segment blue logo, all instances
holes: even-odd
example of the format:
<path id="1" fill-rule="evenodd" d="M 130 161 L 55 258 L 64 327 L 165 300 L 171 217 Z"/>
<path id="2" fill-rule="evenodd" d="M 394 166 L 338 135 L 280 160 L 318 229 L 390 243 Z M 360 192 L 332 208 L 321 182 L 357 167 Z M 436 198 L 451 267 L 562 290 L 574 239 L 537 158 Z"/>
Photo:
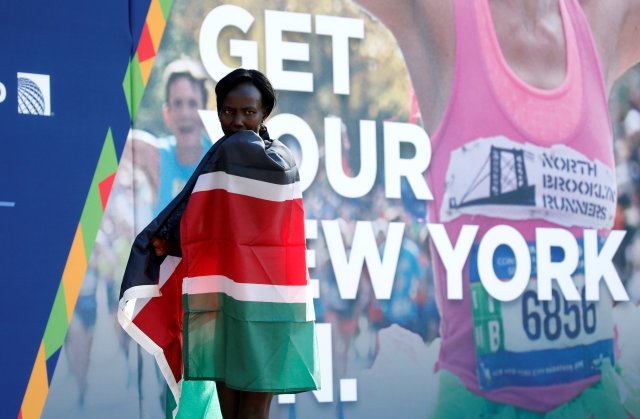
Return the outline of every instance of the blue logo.
<path id="1" fill-rule="evenodd" d="M 17 95 L 18 113 L 22 114 L 51 116 L 50 97 L 50 79 L 49 75 L 26 73 L 17 73 Z"/>

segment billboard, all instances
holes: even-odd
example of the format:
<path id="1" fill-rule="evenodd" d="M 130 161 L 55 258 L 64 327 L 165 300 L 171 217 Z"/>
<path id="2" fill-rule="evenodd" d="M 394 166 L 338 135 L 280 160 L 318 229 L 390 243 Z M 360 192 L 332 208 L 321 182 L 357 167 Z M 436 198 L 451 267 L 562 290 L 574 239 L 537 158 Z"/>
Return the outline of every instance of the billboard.
<path id="1" fill-rule="evenodd" d="M 613 88 L 608 108 L 613 126 L 585 120 L 524 99 L 508 84 L 489 94 L 477 85 L 496 83 L 496 72 L 467 81 L 461 75 L 483 72 L 472 60 L 486 45 L 459 44 L 455 54 L 471 63 L 449 80 L 450 96 L 433 84 L 432 71 L 443 71 L 429 55 L 430 38 L 401 4 L 394 10 L 369 2 L 326 0 L 204 1 L 176 0 L 85 11 L 76 6 L 74 13 L 104 17 L 116 35 L 103 34 L 104 55 L 75 58 L 101 68 L 93 72 L 55 68 L 70 64 L 49 52 L 49 67 L 32 64 L 15 52 L 10 73 L 0 75 L 0 111 L 9 116 L 12 133 L 27 136 L 39 145 L 36 153 L 23 142 L 4 143 L 7 173 L 38 173 L 53 156 L 62 155 L 60 169 L 46 178 L 58 187 L 39 188 L 51 226 L 42 244 L 51 259 L 25 261 L 42 229 L 32 223 L 41 207 L 29 193 L 36 181 L 3 182 L 0 210 L 6 213 L 8 237 L 21 237 L 5 252 L 10 269 L 39 291 L 11 290 L 17 301 L 36 299 L 26 328 L 6 323 L 29 353 L 9 352 L 25 390 L 34 359 L 41 358 L 48 383 L 37 417 L 163 416 L 169 393 L 153 360 L 121 330 L 116 320 L 120 282 L 133 238 L 181 188 L 203 154 L 221 135 L 212 86 L 235 67 L 263 70 L 278 92 L 278 105 L 266 123 L 272 137 L 278 137 L 294 152 L 300 171 L 306 219 L 307 261 L 314 295 L 322 387 L 313 392 L 275 397 L 270 414 L 277 418 L 425 417 L 448 414 L 450 392 L 476 412 L 512 404 L 528 410 L 583 409 L 594 414 L 600 406 L 587 404 L 588 395 L 613 395 L 615 408 L 637 415 L 640 339 L 633 332 L 640 296 L 636 262 L 637 178 L 636 134 L 640 125 L 633 125 L 639 74 L 635 68 Z M 178 114 L 169 98 L 194 93 L 169 82 L 172 69 L 182 66 L 203 74 L 202 91 L 195 91 L 196 108 Z M 605 103 L 584 72 L 580 97 L 567 93 L 569 103 Z M 94 141 L 41 141 L 81 127 Z M 476 131 L 473 120 L 497 121 L 512 110 L 511 128 L 495 128 L 494 121 Z M 569 73 L 579 67 L 582 51 L 567 55 Z M 571 136 L 603 138 L 599 143 L 562 142 Z M 75 292 L 66 291 L 65 280 L 76 270 Z M 44 325 L 61 312 L 57 327 Z M 20 306 L 7 304 L 6 319 Z M 81 207 L 93 197 L 93 213 Z M 542 121 L 552 128 L 536 132 Z"/>

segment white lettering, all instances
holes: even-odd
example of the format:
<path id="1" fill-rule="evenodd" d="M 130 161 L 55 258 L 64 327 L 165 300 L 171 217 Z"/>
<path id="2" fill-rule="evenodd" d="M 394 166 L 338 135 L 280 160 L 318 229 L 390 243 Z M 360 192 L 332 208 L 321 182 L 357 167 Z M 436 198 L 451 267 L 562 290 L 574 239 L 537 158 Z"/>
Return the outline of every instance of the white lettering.
<path id="1" fill-rule="evenodd" d="M 536 231 L 536 254 L 538 286 L 538 299 L 547 301 L 552 299 L 552 280 L 555 279 L 566 299 L 572 301 L 579 301 L 581 298 L 576 286 L 572 279 L 572 275 L 575 271 L 578 265 L 579 259 L 579 251 L 577 242 L 574 236 L 568 230 L 555 228 L 538 228 Z M 551 256 L 551 247 L 559 247 L 563 249 L 564 253 L 564 260 L 552 263 Z"/>
<path id="2" fill-rule="evenodd" d="M 443 224 L 426 224 L 434 245 L 447 273 L 447 299 L 455 300 L 459 300 L 463 298 L 462 282 L 462 271 L 471 249 L 473 242 L 478 230 L 478 226 L 464 225 L 461 230 L 458 237 L 457 243 L 453 247 Z"/>
<path id="3" fill-rule="evenodd" d="M 269 120 L 268 125 L 270 133 L 274 139 L 287 134 L 292 135 L 298 142 L 301 148 L 302 156 L 299 169 L 300 177 L 300 186 L 303 193 L 313 182 L 317 173 L 319 162 L 319 154 L 317 140 L 313 131 L 307 123 L 301 117 L 291 114 L 278 114 Z"/>
<path id="4" fill-rule="evenodd" d="M 247 33 L 253 23 L 254 19 L 252 15 L 244 9 L 240 7 L 232 5 L 222 5 L 210 11 L 203 21 L 201 28 L 199 39 L 199 44 L 200 54 L 204 68 L 215 81 L 219 80 L 235 68 L 230 67 L 223 63 L 219 54 L 217 42 L 221 32 L 226 27 L 233 26 L 241 30 L 242 32 Z M 256 42 L 244 40 L 230 40 L 230 55 L 241 58 L 241 67 L 252 69 L 258 69 L 258 48 Z"/>
<path id="5" fill-rule="evenodd" d="M 333 90 L 335 94 L 341 94 L 348 95 L 350 91 L 349 42 L 349 38 L 353 38 L 364 39 L 364 22 L 359 19 L 318 15 L 315 20 L 316 24 L 316 33 L 331 36 L 332 40 L 333 66 Z"/>
<path id="6" fill-rule="evenodd" d="M 317 220 L 311 220 L 305 219 L 305 236 L 306 240 L 316 240 L 318 236 L 318 224 Z M 306 253 L 306 260 L 307 268 L 311 269 L 316 267 L 316 253 L 314 249 L 307 248 Z M 320 298 L 319 289 L 319 279 L 315 278 L 310 278 L 309 282 L 312 289 L 313 298 L 316 299 Z"/>
<path id="7" fill-rule="evenodd" d="M 627 231 L 612 230 L 599 252 L 597 230 L 584 230 L 584 251 L 585 273 L 586 300 L 593 301 L 599 300 L 599 283 L 602 278 L 608 287 L 614 300 L 619 301 L 628 301 L 629 297 L 613 264 L 612 260 Z"/>
<path id="8" fill-rule="evenodd" d="M 501 341 L 500 332 L 500 323 L 496 320 L 490 320 L 488 323 L 489 343 L 491 352 L 495 352 L 499 350 Z"/>
<path id="9" fill-rule="evenodd" d="M 322 220 L 321 224 L 340 295 L 344 299 L 355 299 L 365 262 L 370 274 L 375 297 L 379 299 L 390 299 L 395 273 L 403 239 L 404 223 L 389 223 L 386 240 L 382 257 L 374 233 L 371 222 L 357 221 L 349 251 L 341 233 L 339 220 Z M 490 229 L 479 241 L 477 259 L 480 281 L 489 295 L 489 310 L 492 314 L 496 310 L 493 298 L 502 301 L 513 301 L 524 293 L 531 276 L 531 255 L 526 241 L 516 229 L 507 225 L 497 225 Z M 552 300 L 552 279 L 557 281 L 561 292 L 566 300 L 575 301 L 581 299 L 572 278 L 579 262 L 579 251 L 577 242 L 570 231 L 550 228 L 536 229 L 536 252 L 538 297 L 542 300 Z M 596 230 L 584 230 L 584 253 L 586 294 L 588 300 L 599 300 L 598 288 L 600 280 L 604 279 L 615 301 L 629 301 L 628 296 L 613 266 L 612 259 L 624 235 L 625 231 L 613 231 L 599 252 Z M 437 255 L 441 260 L 446 272 L 446 299 L 459 300 L 463 298 L 463 284 L 462 273 L 476 238 L 479 227 L 475 225 L 463 225 L 454 244 L 451 240 L 443 224 L 427 223 L 426 225 Z M 512 278 L 498 278 L 493 263 L 496 250 L 502 245 L 510 247 L 514 255 L 508 271 Z M 317 239 L 317 220 L 306 220 L 307 239 Z M 565 255 L 562 261 L 551 261 L 551 250 L 554 246 L 562 248 Z M 315 266 L 315 252 L 310 250 L 307 254 L 310 268 Z"/>
<path id="10" fill-rule="evenodd" d="M 333 379 L 332 356 L 332 335 L 331 324 L 327 323 L 317 323 L 315 327 L 317 336 L 320 371 L 321 383 L 320 390 L 313 391 L 314 396 L 319 403 L 333 402 Z"/>
<path id="11" fill-rule="evenodd" d="M 221 127 L 218 116 L 216 111 L 204 110 L 198 110 L 198 113 L 206 133 L 210 139 L 214 140 L 214 142 L 221 138 L 224 134 Z"/>
<path id="12" fill-rule="evenodd" d="M 266 74 L 270 79 L 275 89 L 306 92 L 313 92 L 314 88 L 313 74 L 309 72 L 284 70 L 285 61 L 310 62 L 310 43 L 284 41 L 284 33 L 311 34 L 311 14 L 271 10 L 264 10 L 264 29 Z M 203 21 L 199 38 L 200 55 L 205 69 L 216 82 L 238 65 L 228 66 L 223 62 L 218 49 L 218 40 L 225 27 L 236 27 L 247 35 L 253 24 L 255 19 L 247 10 L 235 5 L 221 5 L 210 11 Z M 316 34 L 331 37 L 332 47 L 333 89 L 335 94 L 349 95 L 350 91 L 349 39 L 364 39 L 364 20 L 334 16 L 317 15 L 315 19 Z M 252 69 L 258 69 L 259 54 L 257 41 L 232 39 L 229 42 L 229 56 L 240 58 L 240 66 Z"/>
<path id="13" fill-rule="evenodd" d="M 308 92 L 313 92 L 313 74 L 306 72 L 285 71 L 283 65 L 284 60 L 289 60 L 305 62 L 309 62 L 309 44 L 303 43 L 282 41 L 282 32 L 311 33 L 311 15 L 307 14 L 279 11 L 265 10 L 266 72 L 275 89 Z"/>
<path id="14" fill-rule="evenodd" d="M 360 121 L 360 172 L 355 177 L 349 177 L 344 173 L 342 147 L 343 133 L 343 125 L 340 118 L 325 118 L 325 147 L 326 171 L 329 182 L 335 191 L 344 197 L 357 198 L 366 195 L 372 188 L 375 182 L 377 169 L 376 148 L 376 134 L 375 121 Z"/>
<path id="15" fill-rule="evenodd" d="M 478 255 L 478 268 L 480 279 L 484 287 L 491 296 L 501 301 L 512 301 L 519 297 L 524 291 L 530 279 L 531 267 L 531 260 L 527 244 L 525 240 L 515 228 L 507 225 L 499 225 L 490 229 L 484 236 L 479 244 Z M 511 248 L 515 256 L 516 264 L 516 268 L 512 278 L 507 281 L 503 281 L 496 276 L 493 266 L 493 257 L 496 249 L 502 245 L 506 245 Z"/>
<path id="16" fill-rule="evenodd" d="M 390 122 L 384 122 L 384 159 L 386 198 L 401 198 L 401 178 L 405 176 L 417 199 L 426 200 L 431 200 L 433 197 L 424 178 L 424 173 L 430 164 L 431 156 L 431 145 L 427 133 L 420 127 L 414 124 Z M 400 158 L 400 142 L 412 143 L 416 151 L 415 155 L 410 159 Z"/>
<path id="17" fill-rule="evenodd" d="M 371 222 L 357 221 L 352 243 L 349 259 L 341 233 L 338 220 L 322 220 L 322 226 L 341 298 L 346 299 L 355 299 L 364 264 L 366 261 L 374 293 L 377 299 L 390 299 L 398 260 L 404 232 L 404 223 L 390 222 L 382 259 L 380 256 Z"/>
<path id="18" fill-rule="evenodd" d="M 332 355 L 332 328 L 330 323 L 316 323 L 315 327 L 319 359 L 320 371 L 320 389 L 312 392 L 316 399 L 320 403 L 329 403 L 333 402 L 333 378 Z M 294 404 L 296 401 L 296 394 L 280 394 L 278 397 L 278 404 Z"/>

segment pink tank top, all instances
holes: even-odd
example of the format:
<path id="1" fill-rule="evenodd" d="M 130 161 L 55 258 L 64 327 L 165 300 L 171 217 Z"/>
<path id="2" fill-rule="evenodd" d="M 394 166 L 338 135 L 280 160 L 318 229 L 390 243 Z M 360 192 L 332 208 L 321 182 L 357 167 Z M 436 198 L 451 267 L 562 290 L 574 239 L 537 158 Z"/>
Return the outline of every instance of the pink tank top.
<path id="1" fill-rule="evenodd" d="M 573 276 L 584 301 L 565 301 L 556 288 L 551 302 L 538 301 L 535 276 L 535 228 L 564 228 L 573 234 L 582 249 L 583 229 L 598 229 L 601 237 L 612 227 L 616 201 L 612 139 L 603 79 L 594 44 L 586 19 L 577 0 L 559 0 L 566 45 L 566 77 L 561 85 L 549 91 L 526 84 L 508 67 L 499 46 L 487 0 L 455 0 L 456 37 L 456 63 L 451 99 L 442 122 L 432 139 L 433 155 L 427 179 L 435 198 L 429 205 L 429 222 L 444 224 L 453 245 L 463 225 L 478 225 L 479 229 L 471 253 L 463 270 L 463 300 L 447 300 L 446 271 L 436 251 L 432 248 L 438 303 L 441 313 L 441 346 L 438 367 L 456 374 L 471 391 L 491 400 L 539 411 L 547 411 L 570 400 L 599 379 L 599 366 L 607 359 L 614 363 L 613 325 L 608 291 L 601 292 L 600 302 L 585 301 L 582 260 Z M 477 265 L 477 244 L 491 227 L 505 224 L 516 228 L 529 245 L 532 267 L 530 285 L 519 299 L 506 303 L 491 299 L 480 282 Z M 511 250 L 500 246 L 495 252 L 493 266 L 498 277 L 508 279 L 513 274 L 515 263 Z M 552 261 L 562 260 L 562 254 L 552 250 Z"/>

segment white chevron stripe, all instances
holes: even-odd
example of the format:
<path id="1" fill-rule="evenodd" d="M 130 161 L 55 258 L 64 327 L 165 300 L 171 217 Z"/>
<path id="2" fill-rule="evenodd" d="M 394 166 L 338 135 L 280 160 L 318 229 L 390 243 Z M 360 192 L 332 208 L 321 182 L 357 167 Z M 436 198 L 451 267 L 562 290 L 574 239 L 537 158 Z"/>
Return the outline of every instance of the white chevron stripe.
<path id="1" fill-rule="evenodd" d="M 299 182 L 285 185 L 280 185 L 262 181 L 231 175 L 221 171 L 200 175 L 194 188 L 192 193 L 221 189 L 231 193 L 239 194 L 265 200 L 280 202 L 302 198 L 302 193 L 300 187 Z"/>
<path id="2" fill-rule="evenodd" d="M 215 293 L 222 292 L 239 301 L 252 302 L 287 303 L 308 303 L 308 294 L 310 294 L 307 285 L 301 286 L 291 286 L 238 283 L 225 276 L 219 275 L 209 275 L 211 276 L 188 277 L 183 280 L 183 294 L 194 294 Z"/>

